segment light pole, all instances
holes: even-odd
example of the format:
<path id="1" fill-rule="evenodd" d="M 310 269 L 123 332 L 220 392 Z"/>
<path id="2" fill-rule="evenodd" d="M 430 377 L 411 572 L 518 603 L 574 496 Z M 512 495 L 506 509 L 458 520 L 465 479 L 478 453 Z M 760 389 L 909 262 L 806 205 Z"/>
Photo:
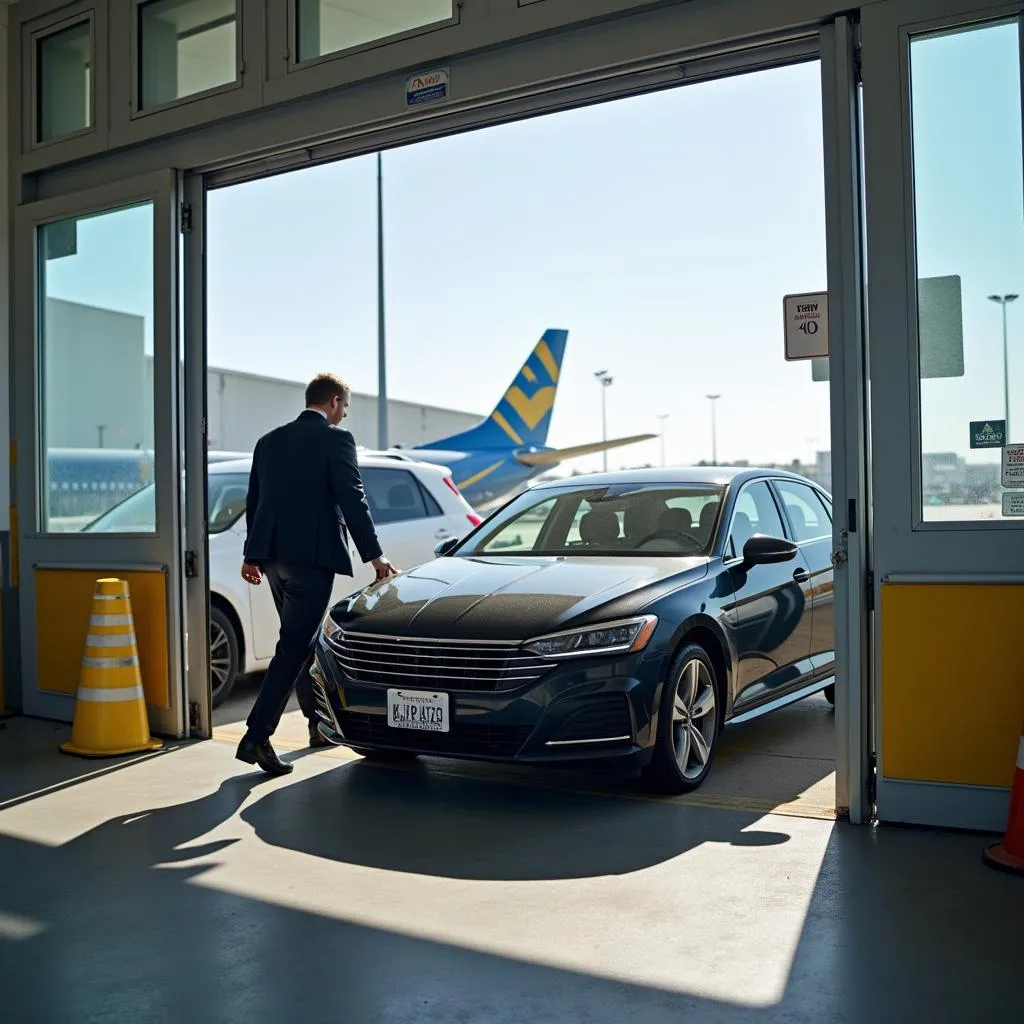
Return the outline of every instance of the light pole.
<path id="1" fill-rule="evenodd" d="M 602 386 L 601 392 L 602 404 L 602 442 L 607 442 L 606 403 L 606 393 L 607 389 L 613 382 L 613 378 L 609 374 L 607 370 L 596 371 L 594 375 Z M 608 462 L 607 449 L 603 453 L 603 468 L 606 473 L 608 469 Z"/>
<path id="2" fill-rule="evenodd" d="M 378 302 L 378 448 L 383 450 L 388 448 L 388 406 L 386 376 L 385 311 L 383 231 L 382 158 L 382 154 L 377 152 L 377 238 Z"/>
<path id="3" fill-rule="evenodd" d="M 666 463 L 665 452 L 665 421 L 668 417 L 668 414 L 657 414 L 656 417 L 660 422 L 660 440 L 661 462 L 662 467 L 664 467 Z"/>
<path id="4" fill-rule="evenodd" d="M 719 394 L 709 394 L 705 396 L 711 402 L 711 422 L 712 444 L 712 465 L 717 465 L 717 448 L 716 425 L 716 408 L 715 403 L 722 396 Z"/>
<path id="5" fill-rule="evenodd" d="M 1018 294 L 1007 294 L 1005 295 L 989 295 L 988 299 L 1001 305 L 1002 311 L 1003 345 L 1004 379 L 1004 441 L 1009 444 L 1010 438 L 1010 399 L 1008 353 L 1007 305 L 1018 298 Z"/>

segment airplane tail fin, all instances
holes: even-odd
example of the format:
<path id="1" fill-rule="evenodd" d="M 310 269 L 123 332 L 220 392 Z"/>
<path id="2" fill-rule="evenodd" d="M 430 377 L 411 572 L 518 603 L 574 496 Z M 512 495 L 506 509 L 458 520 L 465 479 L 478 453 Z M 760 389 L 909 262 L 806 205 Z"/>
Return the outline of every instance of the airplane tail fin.
<path id="1" fill-rule="evenodd" d="M 467 431 L 418 446 L 429 449 L 458 449 L 473 450 L 511 447 L 545 447 L 558 385 L 568 332 L 561 329 L 547 329 L 489 417 Z"/>

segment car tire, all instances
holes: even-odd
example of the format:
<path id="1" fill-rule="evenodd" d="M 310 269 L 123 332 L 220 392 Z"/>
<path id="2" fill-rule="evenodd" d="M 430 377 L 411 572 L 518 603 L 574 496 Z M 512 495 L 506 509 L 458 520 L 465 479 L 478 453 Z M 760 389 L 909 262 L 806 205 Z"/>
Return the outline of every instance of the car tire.
<path id="1" fill-rule="evenodd" d="M 229 696 L 237 680 L 239 672 L 239 643 L 235 627 L 226 613 L 217 606 L 212 606 L 210 614 L 210 672 L 213 709 L 219 707 Z"/>
<path id="2" fill-rule="evenodd" d="M 697 789 L 705 780 L 711 769 L 721 727 L 721 687 L 713 663 L 703 648 L 695 644 L 685 644 L 672 660 L 662 692 L 657 721 L 657 734 L 653 759 L 644 771 L 646 782 L 656 791 L 667 794 L 683 794 Z"/>
<path id="3" fill-rule="evenodd" d="M 822 692 L 826 700 L 834 707 L 835 705 L 835 684 L 833 683 L 824 688 Z"/>
<path id="4" fill-rule="evenodd" d="M 417 759 L 418 754 L 412 751 L 374 749 L 357 747 L 350 747 L 354 752 L 367 760 L 397 763 L 410 762 Z"/>

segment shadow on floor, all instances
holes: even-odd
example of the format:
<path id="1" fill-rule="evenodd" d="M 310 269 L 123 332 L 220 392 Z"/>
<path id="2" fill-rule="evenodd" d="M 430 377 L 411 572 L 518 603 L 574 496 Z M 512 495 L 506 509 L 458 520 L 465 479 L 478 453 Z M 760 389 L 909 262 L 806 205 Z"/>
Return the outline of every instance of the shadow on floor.
<path id="1" fill-rule="evenodd" d="M 265 843 L 329 860 L 394 871 L 454 878 L 496 881 L 580 878 L 631 873 L 671 859 L 706 841 L 746 846 L 776 845 L 788 841 L 788 834 L 764 830 L 744 831 L 757 817 L 692 819 L 681 806 L 653 801 L 618 800 L 591 794 L 498 784 L 485 779 L 437 774 L 426 767 L 409 770 L 387 768 L 356 761 L 277 790 L 244 810 L 241 817 Z"/>

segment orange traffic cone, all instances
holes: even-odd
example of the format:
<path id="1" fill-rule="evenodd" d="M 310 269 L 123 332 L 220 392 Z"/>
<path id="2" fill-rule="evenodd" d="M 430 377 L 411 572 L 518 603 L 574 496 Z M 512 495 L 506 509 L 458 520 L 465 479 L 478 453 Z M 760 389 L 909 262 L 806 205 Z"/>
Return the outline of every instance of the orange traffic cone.
<path id="1" fill-rule="evenodd" d="M 128 586 L 127 582 L 119 579 L 99 579 L 96 584 L 81 670 L 71 740 L 60 745 L 62 752 L 88 757 L 108 757 L 162 748 L 164 741 L 150 737 Z"/>
<path id="2" fill-rule="evenodd" d="M 1022 732 L 1018 749 L 1007 827 L 1002 842 L 989 846 L 984 852 L 983 856 L 986 863 L 993 868 L 1017 874 L 1024 875 L 1024 726 Z"/>

